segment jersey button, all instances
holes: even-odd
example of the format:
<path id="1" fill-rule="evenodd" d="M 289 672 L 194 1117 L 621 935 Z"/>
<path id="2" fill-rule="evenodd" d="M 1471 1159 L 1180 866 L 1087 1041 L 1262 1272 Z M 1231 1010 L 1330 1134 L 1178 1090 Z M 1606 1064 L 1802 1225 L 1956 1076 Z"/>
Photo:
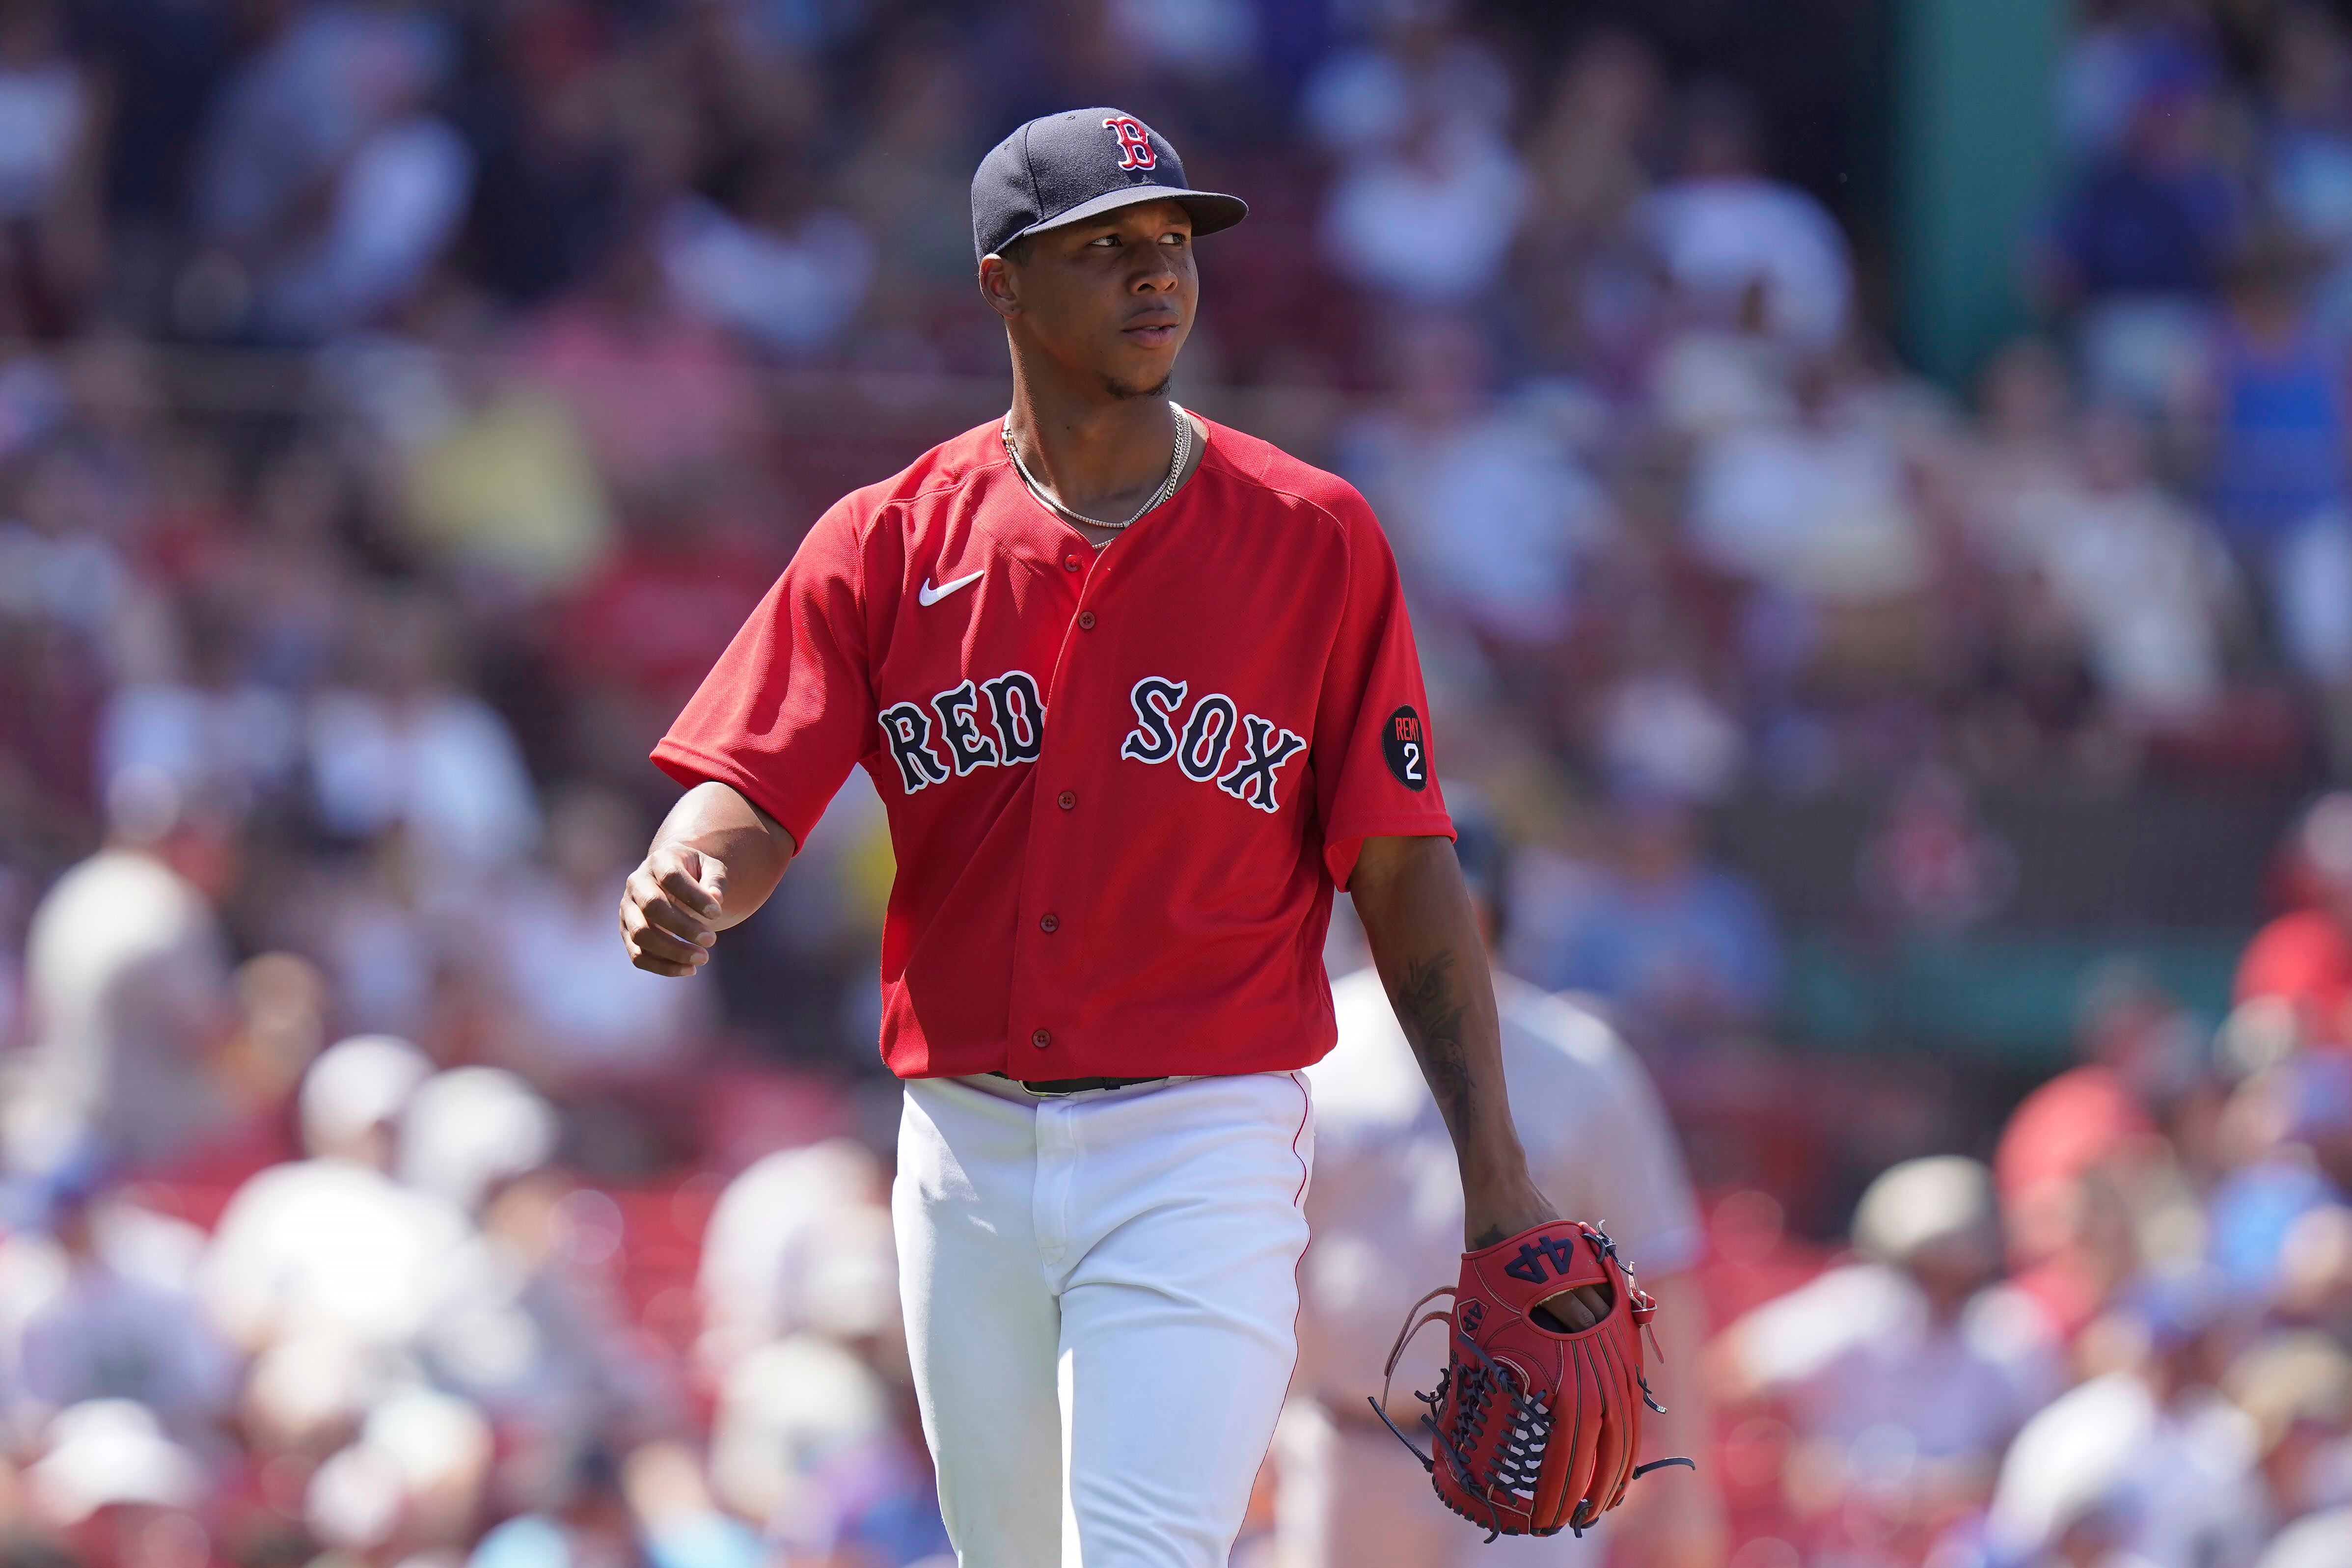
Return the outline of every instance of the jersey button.
<path id="1" fill-rule="evenodd" d="M 1059 793 L 1057 803 L 1062 810 L 1073 810 L 1076 802 L 1076 798 L 1074 792 L 1066 789 Z"/>
<path id="2" fill-rule="evenodd" d="M 1080 628 L 1086 630 L 1092 630 L 1096 623 L 1096 617 L 1091 611 L 1081 612 L 1077 619 Z"/>
<path id="3" fill-rule="evenodd" d="M 1042 915 L 1039 923 L 1041 930 L 1048 935 L 1057 931 L 1059 925 L 1058 916 L 1051 912 Z"/>
<path id="4" fill-rule="evenodd" d="M 1079 570 L 1079 560 L 1075 555 L 1066 556 L 1063 564 L 1066 570 L 1074 572 Z"/>
<path id="5" fill-rule="evenodd" d="M 1049 1047 L 1052 1038 L 1049 1030 L 1040 1028 L 1032 1034 L 1032 1044 L 1041 1050 Z"/>

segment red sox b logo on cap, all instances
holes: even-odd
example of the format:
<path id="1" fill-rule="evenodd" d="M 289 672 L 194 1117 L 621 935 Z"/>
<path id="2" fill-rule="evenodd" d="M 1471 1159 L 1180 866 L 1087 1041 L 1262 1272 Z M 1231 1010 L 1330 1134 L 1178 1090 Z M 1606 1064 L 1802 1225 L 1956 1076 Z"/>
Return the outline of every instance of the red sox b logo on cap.
<path id="1" fill-rule="evenodd" d="M 1118 168 L 1122 170 L 1152 169 L 1156 162 L 1156 153 L 1150 141 L 1148 131 L 1141 122 L 1130 116 L 1113 115 L 1102 121 L 1105 128 L 1112 130 L 1117 138 L 1121 155 Z"/>

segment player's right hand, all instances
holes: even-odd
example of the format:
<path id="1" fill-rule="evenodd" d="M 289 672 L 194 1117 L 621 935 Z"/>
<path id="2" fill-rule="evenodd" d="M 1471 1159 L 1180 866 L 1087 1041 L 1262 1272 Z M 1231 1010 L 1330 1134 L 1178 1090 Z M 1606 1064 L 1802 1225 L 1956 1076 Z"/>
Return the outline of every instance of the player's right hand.
<path id="1" fill-rule="evenodd" d="M 692 975 L 708 961 L 723 906 L 727 869 L 716 857 L 678 844 L 657 845 L 627 880 L 620 906 L 618 923 L 634 967 L 659 975 L 680 977 Z"/>

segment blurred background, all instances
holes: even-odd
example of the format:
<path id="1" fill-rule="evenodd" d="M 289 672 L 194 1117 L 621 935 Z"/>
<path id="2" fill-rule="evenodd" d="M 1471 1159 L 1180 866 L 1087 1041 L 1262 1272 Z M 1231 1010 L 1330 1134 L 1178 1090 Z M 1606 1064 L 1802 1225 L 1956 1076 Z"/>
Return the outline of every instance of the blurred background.
<path id="1" fill-rule="evenodd" d="M 898 1337 L 885 1193 L 897 1094 L 875 1057 L 875 948 L 891 858 L 872 789 L 856 776 L 771 905 L 690 985 L 624 967 L 613 906 L 671 791 L 644 754 L 825 504 L 1004 406 L 1002 329 L 973 296 L 965 190 L 979 155 L 1033 113 L 1115 102 L 1171 137 L 1195 185 L 1244 194 L 1250 223 L 1202 247 L 1203 306 L 1176 393 L 1358 484 L 1405 562 L 1447 789 L 1509 843 L 1503 960 L 1608 1016 L 1647 1067 L 1687 1161 L 1706 1239 L 1686 1267 L 1716 1333 L 1703 1365 L 1721 1539 L 1679 1560 L 1743 1568 L 2352 1563 L 2352 6 L 2293 0 L 0 0 L 0 1566 L 902 1568 L 944 1552 Z M 1236 1562 L 1277 1563 L 1274 1472 Z"/>

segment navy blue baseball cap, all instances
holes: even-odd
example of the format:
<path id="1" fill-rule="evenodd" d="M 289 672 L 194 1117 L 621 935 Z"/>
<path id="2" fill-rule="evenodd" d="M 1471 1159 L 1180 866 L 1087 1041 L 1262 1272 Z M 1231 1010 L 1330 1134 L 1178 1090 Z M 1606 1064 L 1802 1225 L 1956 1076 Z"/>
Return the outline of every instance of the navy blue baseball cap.
<path id="1" fill-rule="evenodd" d="M 1129 113 L 1108 107 L 1067 111 L 1032 120 L 1013 132 L 983 159 L 974 175 L 971 198 L 976 260 L 998 251 L 1018 238 L 1140 202 L 1175 199 L 1188 210 L 1198 235 L 1231 227 L 1246 215 L 1246 204 L 1232 195 L 1190 190 L 1179 158 L 1166 139 Z"/>

